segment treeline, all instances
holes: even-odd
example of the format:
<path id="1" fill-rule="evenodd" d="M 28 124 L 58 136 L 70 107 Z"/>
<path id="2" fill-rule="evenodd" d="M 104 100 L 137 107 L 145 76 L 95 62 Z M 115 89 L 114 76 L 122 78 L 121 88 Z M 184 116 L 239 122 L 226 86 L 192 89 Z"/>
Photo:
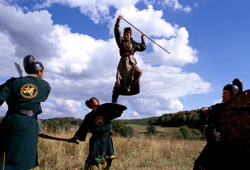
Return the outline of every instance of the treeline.
<path id="1" fill-rule="evenodd" d="M 175 113 L 173 113 L 165 114 L 159 117 L 153 117 L 141 119 L 129 119 L 115 120 L 112 122 L 121 122 L 125 124 L 137 124 L 147 126 L 153 125 L 165 127 L 178 127 L 185 126 L 185 125 L 191 128 L 195 128 L 198 129 L 199 127 L 199 123 L 200 115 L 193 110 L 189 111 L 182 111 Z"/>
<path id="2" fill-rule="evenodd" d="M 56 118 L 41 120 L 40 126 L 42 127 L 40 128 L 47 130 L 45 131 L 53 132 L 53 133 L 57 131 L 58 129 L 62 129 L 67 131 L 74 127 L 78 128 L 81 125 L 82 121 L 81 119 L 77 119 L 72 117 L 62 117 L 60 118 Z"/>
<path id="3" fill-rule="evenodd" d="M 134 129 L 129 125 L 139 125 L 146 126 L 147 133 L 152 134 L 157 134 L 157 130 L 156 130 L 155 126 L 170 127 L 179 127 L 180 129 L 176 135 L 177 138 L 188 139 L 203 139 L 203 137 L 198 129 L 199 127 L 199 122 L 200 116 L 194 111 L 183 111 L 169 114 L 165 114 L 159 117 L 153 117 L 141 119 L 132 119 L 114 120 L 111 122 L 112 132 L 121 136 L 128 137 L 134 136 Z M 63 117 L 59 118 L 56 118 L 40 120 L 40 125 L 43 131 L 51 132 L 54 133 L 59 130 L 67 130 L 76 131 L 82 123 L 82 119 L 78 119 L 71 117 Z M 0 123 L 3 118 L 4 117 L 0 117 Z"/>
<path id="4" fill-rule="evenodd" d="M 187 125 L 188 127 L 193 128 L 198 128 L 200 115 L 193 111 L 182 111 L 180 112 L 168 114 L 165 114 L 159 117 L 153 117 L 141 119 L 130 119 L 114 120 L 111 122 L 120 122 L 125 125 L 128 124 L 137 124 L 145 126 L 156 125 L 166 127 L 179 127 Z M 82 122 L 82 119 L 78 119 L 71 117 L 60 117 L 62 118 L 57 118 L 47 119 L 41 120 L 41 127 L 50 129 L 55 130 L 58 128 L 69 128 L 73 126 L 80 126 Z M 3 118 L 4 117 L 0 117 L 0 122 Z"/>
<path id="5" fill-rule="evenodd" d="M 165 127 L 178 127 L 185 126 L 185 125 L 191 128 L 199 128 L 199 123 L 200 115 L 194 111 L 193 110 L 191 111 L 183 111 L 175 113 L 169 114 L 165 114 L 158 118 L 153 124 Z"/>
<path id="6" fill-rule="evenodd" d="M 154 125 L 157 125 L 165 127 L 180 127 L 180 128 L 176 135 L 177 138 L 186 139 L 204 139 L 206 138 L 202 135 L 200 130 L 199 129 L 200 123 L 199 125 L 200 115 L 193 110 L 191 111 L 183 111 L 175 113 L 169 114 L 165 114 L 158 118 L 158 119 L 155 123 L 154 121 Z"/>
<path id="7" fill-rule="evenodd" d="M 65 131 L 72 130 L 76 131 L 80 126 L 83 120 L 82 119 L 78 119 L 71 117 L 63 117 L 59 118 L 54 118 L 50 119 L 40 120 L 40 125 L 42 130 L 45 131 L 54 133 L 59 130 L 63 130 Z M 112 131 L 115 133 L 125 137 L 132 137 L 134 134 L 134 129 L 130 126 L 126 125 L 124 122 L 120 121 L 112 121 L 111 123 Z"/>
<path id="8" fill-rule="evenodd" d="M 136 119 L 126 119 L 118 120 L 120 119 L 116 120 L 113 120 L 113 122 L 119 121 L 125 124 L 137 124 L 146 126 L 153 123 L 153 124 L 160 118 L 158 117 L 149 117 L 151 118 Z"/>

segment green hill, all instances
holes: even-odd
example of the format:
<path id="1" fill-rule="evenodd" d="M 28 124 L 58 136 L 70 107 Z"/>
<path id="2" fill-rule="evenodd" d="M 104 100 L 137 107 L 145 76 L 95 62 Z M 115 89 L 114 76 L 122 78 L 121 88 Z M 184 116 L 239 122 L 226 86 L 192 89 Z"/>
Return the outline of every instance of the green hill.
<path id="1" fill-rule="evenodd" d="M 181 111 L 176 113 L 166 114 L 165 114 L 158 118 L 158 120 L 153 124 L 166 127 L 178 127 L 187 125 L 188 127 L 193 128 L 198 128 L 199 121 L 200 117 L 198 113 L 197 113 L 193 110 L 191 111 Z"/>
<path id="2" fill-rule="evenodd" d="M 63 129 L 68 130 L 72 127 L 75 126 L 80 126 L 82 122 L 82 119 L 78 119 L 71 117 L 61 117 L 57 118 L 47 119 L 41 120 L 41 128 L 43 129 L 47 129 L 48 131 L 52 131 L 54 132 L 59 129 Z"/>
<path id="3" fill-rule="evenodd" d="M 113 122 L 121 122 L 125 124 L 133 124 L 142 125 L 146 126 L 150 124 L 154 124 L 159 118 L 160 117 L 150 117 L 150 118 L 134 119 L 119 119 L 111 121 Z"/>
<path id="4" fill-rule="evenodd" d="M 186 125 L 191 128 L 198 128 L 199 114 L 198 114 L 192 110 L 193 111 L 182 111 L 175 113 L 173 113 L 165 114 L 159 117 L 154 117 L 138 119 L 118 119 L 111 121 L 114 122 L 120 122 L 124 124 L 131 124 L 147 126 L 150 125 L 154 125 L 166 127 L 180 127 Z M 58 117 L 60 118 L 43 119 L 41 120 L 43 129 L 45 127 L 46 127 L 50 129 L 64 128 L 68 128 L 72 126 L 78 126 L 82 123 L 82 119 L 75 118 L 71 117 Z M 3 118 L 4 117 L 0 117 L 0 123 Z"/>

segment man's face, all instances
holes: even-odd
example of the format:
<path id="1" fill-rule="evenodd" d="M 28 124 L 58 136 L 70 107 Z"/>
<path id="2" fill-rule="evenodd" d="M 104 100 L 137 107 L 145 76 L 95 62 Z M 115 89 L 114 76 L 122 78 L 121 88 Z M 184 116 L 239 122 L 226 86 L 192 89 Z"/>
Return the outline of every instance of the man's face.
<path id="1" fill-rule="evenodd" d="M 99 105 L 98 101 L 94 99 L 93 98 L 91 102 L 92 108 L 93 109 L 91 110 L 96 111 Z"/>
<path id="2" fill-rule="evenodd" d="M 223 102 L 230 102 L 232 100 L 232 96 L 231 93 L 227 90 L 223 90 L 223 94 L 222 99 L 223 97 Z"/>
<path id="3" fill-rule="evenodd" d="M 125 31 L 124 36 L 125 41 L 129 41 L 131 38 L 131 34 L 127 32 L 126 33 Z"/>
<path id="4" fill-rule="evenodd" d="M 37 72 L 38 77 L 41 79 L 43 78 L 44 74 L 44 69 L 42 70 Z"/>

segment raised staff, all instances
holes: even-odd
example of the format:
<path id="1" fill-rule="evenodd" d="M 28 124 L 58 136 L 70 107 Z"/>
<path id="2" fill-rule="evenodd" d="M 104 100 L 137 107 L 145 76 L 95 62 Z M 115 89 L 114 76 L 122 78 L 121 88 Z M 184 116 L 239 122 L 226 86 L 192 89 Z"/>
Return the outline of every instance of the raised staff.
<path id="1" fill-rule="evenodd" d="M 148 36 L 145 34 L 144 36 L 148 38 L 148 39 L 154 43 L 162 49 L 169 54 L 171 54 L 171 53 L 160 45 Z M 142 34 L 144 33 L 141 31 L 136 27 L 124 18 L 122 18 L 122 19 L 134 28 Z"/>

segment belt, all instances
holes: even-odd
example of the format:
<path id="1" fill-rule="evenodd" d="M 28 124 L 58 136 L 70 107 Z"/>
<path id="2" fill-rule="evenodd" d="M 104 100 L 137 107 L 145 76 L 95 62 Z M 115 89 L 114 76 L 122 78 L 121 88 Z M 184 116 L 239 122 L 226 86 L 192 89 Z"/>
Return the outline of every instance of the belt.
<path id="1" fill-rule="evenodd" d="M 12 111 L 8 111 L 8 114 L 18 114 L 23 115 L 34 118 L 37 118 L 37 113 L 32 110 L 28 110 L 22 109 L 20 110 Z"/>
<path id="2" fill-rule="evenodd" d="M 112 135 L 112 133 L 110 132 L 106 132 L 102 133 L 92 133 L 92 136 L 95 137 L 103 137 Z"/>
<path id="3" fill-rule="evenodd" d="M 134 56 L 134 54 L 125 54 L 121 55 L 121 57 L 127 57 Z"/>
<path id="4" fill-rule="evenodd" d="M 29 117 L 37 118 L 37 113 L 36 113 L 32 110 L 21 110 L 20 109 L 19 114 L 25 115 Z"/>

